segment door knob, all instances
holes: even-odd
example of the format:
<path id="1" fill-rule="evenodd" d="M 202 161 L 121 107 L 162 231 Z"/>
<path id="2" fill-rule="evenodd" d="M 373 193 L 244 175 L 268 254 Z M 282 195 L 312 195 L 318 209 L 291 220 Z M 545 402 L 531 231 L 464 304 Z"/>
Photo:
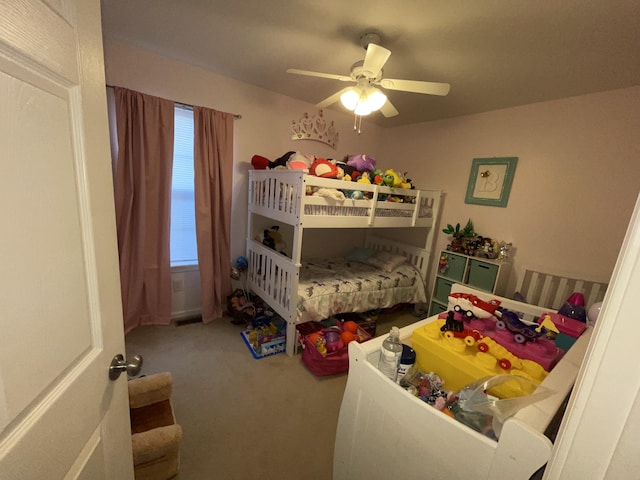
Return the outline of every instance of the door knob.
<path id="1" fill-rule="evenodd" d="M 143 359 L 140 355 L 136 355 L 129 361 L 125 360 L 123 354 L 118 354 L 114 356 L 109 368 L 109 378 L 112 380 L 116 380 L 124 370 L 127 372 L 128 376 L 135 376 L 140 373 L 143 363 Z"/>

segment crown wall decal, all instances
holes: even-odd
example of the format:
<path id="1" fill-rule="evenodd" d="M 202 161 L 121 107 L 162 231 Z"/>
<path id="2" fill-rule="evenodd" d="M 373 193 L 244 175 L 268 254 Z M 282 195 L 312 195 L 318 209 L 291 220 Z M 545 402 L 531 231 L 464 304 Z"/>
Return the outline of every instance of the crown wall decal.
<path id="1" fill-rule="evenodd" d="M 334 122 L 327 123 L 323 116 L 323 111 L 320 109 L 318 113 L 312 116 L 305 112 L 302 118 L 297 121 L 293 120 L 291 125 L 292 137 L 293 140 L 310 140 L 319 141 L 327 144 L 335 150 L 337 145 L 339 135 L 335 128 Z"/>

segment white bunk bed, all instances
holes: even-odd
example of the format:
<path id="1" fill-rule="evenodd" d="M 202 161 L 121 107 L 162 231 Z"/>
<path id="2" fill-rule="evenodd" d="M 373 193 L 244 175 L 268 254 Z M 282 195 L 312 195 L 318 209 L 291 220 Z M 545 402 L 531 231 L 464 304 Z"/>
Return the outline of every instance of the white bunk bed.
<path id="1" fill-rule="evenodd" d="M 573 387 L 590 339 L 592 329 L 588 328 L 552 370 L 541 385 L 553 391 L 552 395 L 523 409 L 505 421 L 498 441 L 492 440 L 437 410 L 411 394 L 384 376 L 377 368 L 379 353 L 384 336 L 363 343 L 351 342 L 349 346 L 349 374 L 339 416 L 334 453 L 334 480 L 370 480 L 394 478 L 411 479 L 470 479 L 511 480 L 528 479 L 549 461 L 553 444 L 545 433 Z M 530 320 L 552 310 L 499 297 L 455 283 L 451 291 L 471 293 L 485 300 L 497 297 L 505 308 L 522 313 L 525 319 Z M 436 315 L 401 329 L 401 342 L 410 345 L 413 331 L 437 319 Z"/>
<path id="2" fill-rule="evenodd" d="M 365 247 L 401 255 L 419 272 L 420 282 L 416 287 L 423 289 L 426 284 L 440 208 L 441 193 L 437 191 L 391 188 L 374 185 L 316 177 L 299 170 L 249 170 L 249 181 L 247 255 L 248 263 L 248 288 L 260 297 L 281 316 L 287 321 L 287 340 L 286 351 L 288 355 L 294 355 L 297 335 L 296 324 L 310 319 L 303 317 L 298 307 L 304 229 L 333 229 L 362 228 L 369 229 L 392 228 L 424 228 L 426 232 L 424 247 L 417 247 L 370 234 L 366 235 Z M 254 224 L 256 215 L 263 217 L 274 223 L 285 224 L 293 227 L 291 258 L 261 244 L 255 237 L 257 228 Z M 309 195 L 309 190 L 324 189 L 346 191 L 361 191 L 371 199 L 355 200 L 351 199 L 339 200 L 324 196 Z M 391 196 L 400 201 L 381 201 L 382 196 Z M 369 309 L 386 307 L 391 305 L 371 305 Z M 347 313 L 344 311 L 333 311 L 332 314 Z"/>

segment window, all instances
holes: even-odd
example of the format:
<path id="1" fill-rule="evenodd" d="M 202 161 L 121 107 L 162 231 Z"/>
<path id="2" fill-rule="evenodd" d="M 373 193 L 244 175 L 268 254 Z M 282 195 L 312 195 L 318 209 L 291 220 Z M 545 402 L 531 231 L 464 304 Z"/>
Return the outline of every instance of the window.
<path id="1" fill-rule="evenodd" d="M 171 217 L 170 238 L 170 258 L 171 266 L 197 265 L 197 251 L 195 221 L 194 174 L 194 128 L 193 111 L 184 107 L 175 105 L 174 152 L 172 179 Z"/>

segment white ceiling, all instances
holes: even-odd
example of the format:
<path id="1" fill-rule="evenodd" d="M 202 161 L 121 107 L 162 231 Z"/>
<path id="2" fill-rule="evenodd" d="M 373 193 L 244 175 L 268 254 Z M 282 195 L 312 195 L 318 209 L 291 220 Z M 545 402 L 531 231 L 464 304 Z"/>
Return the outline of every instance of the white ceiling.
<path id="1" fill-rule="evenodd" d="M 346 86 L 340 81 L 288 74 L 285 69 L 292 68 L 347 75 L 353 63 L 365 57 L 358 40 L 363 33 L 373 31 L 381 35 L 381 45 L 393 52 L 384 67 L 384 77 L 451 83 L 451 92 L 445 97 L 390 91 L 385 92 L 401 114 L 387 120 L 379 113 L 372 114 L 368 120 L 389 127 L 469 114 L 636 85 L 640 85 L 640 0 L 322 0 L 102 0 L 104 37 L 120 42 L 132 44 L 236 79 L 315 104 Z M 331 108 L 342 109 L 338 103 Z"/>

